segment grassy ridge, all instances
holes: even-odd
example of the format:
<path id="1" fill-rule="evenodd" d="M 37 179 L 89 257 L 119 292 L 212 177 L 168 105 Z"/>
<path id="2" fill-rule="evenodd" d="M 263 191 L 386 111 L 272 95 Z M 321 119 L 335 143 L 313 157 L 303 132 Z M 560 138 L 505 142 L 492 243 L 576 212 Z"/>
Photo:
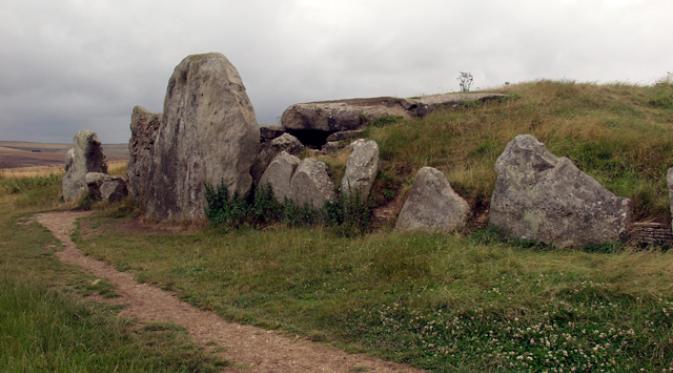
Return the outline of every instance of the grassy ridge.
<path id="1" fill-rule="evenodd" d="M 114 291 L 109 284 L 85 274 L 74 268 L 62 265 L 53 255 L 60 245 L 46 230 L 30 219 L 30 215 L 40 210 L 57 207 L 60 178 L 56 176 L 15 179 L 6 177 L 0 178 L 0 208 L 4 212 L 0 216 L 0 371 L 42 372 L 90 372 L 113 371 L 135 372 L 156 371 L 176 372 L 215 371 L 219 363 L 206 356 L 190 342 L 185 331 L 170 325 L 152 325 L 144 327 L 116 318 L 112 308 L 82 301 L 82 297 L 87 295 L 114 296 Z"/>
<path id="2" fill-rule="evenodd" d="M 480 211 L 488 206 L 495 181 L 494 163 L 508 142 L 517 134 L 530 133 L 546 144 L 555 155 L 569 157 L 578 167 L 592 176 L 616 194 L 634 199 L 635 219 L 650 219 L 668 222 L 668 195 L 665 182 L 666 169 L 673 166 L 673 85 L 664 83 L 653 86 L 636 86 L 621 84 L 600 85 L 563 82 L 542 81 L 510 86 L 503 90 L 512 97 L 505 102 L 471 106 L 461 110 L 437 112 L 423 119 L 405 120 L 386 126 L 370 128 L 369 136 L 379 142 L 384 167 L 375 192 L 379 197 L 386 195 L 391 199 L 397 189 L 408 186 L 415 170 L 423 166 L 433 166 L 445 172 L 453 187 Z"/>
<path id="3" fill-rule="evenodd" d="M 271 227 L 261 231 L 242 229 L 223 234 L 219 231 L 172 234 L 135 229 L 130 219 L 104 215 L 82 225 L 78 244 L 89 253 L 135 273 L 138 278 L 174 291 L 197 306 L 213 310 L 228 318 L 297 332 L 350 349 L 364 351 L 436 371 L 555 371 L 574 369 L 581 371 L 660 371 L 672 368 L 673 286 L 673 252 L 657 252 L 565 250 L 557 251 L 526 243 L 504 240 L 490 230 L 477 230 L 465 235 L 399 234 L 384 231 L 357 238 L 338 237 L 330 230 Z M 434 113 L 424 119 L 393 121 L 370 127 L 367 135 L 380 143 L 383 168 L 374 187 L 374 205 L 383 205 L 408 187 L 416 169 L 427 164 L 445 171 L 454 188 L 469 200 L 478 213 L 486 211 L 495 180 L 494 162 L 513 136 L 529 132 L 545 142 L 553 153 L 570 158 L 581 168 L 616 193 L 634 199 L 636 218 L 669 221 L 665 171 L 673 162 L 673 88 L 669 83 L 650 87 L 541 82 L 508 87 L 509 101 Z M 343 165 L 343 153 L 326 161 L 338 170 Z"/>

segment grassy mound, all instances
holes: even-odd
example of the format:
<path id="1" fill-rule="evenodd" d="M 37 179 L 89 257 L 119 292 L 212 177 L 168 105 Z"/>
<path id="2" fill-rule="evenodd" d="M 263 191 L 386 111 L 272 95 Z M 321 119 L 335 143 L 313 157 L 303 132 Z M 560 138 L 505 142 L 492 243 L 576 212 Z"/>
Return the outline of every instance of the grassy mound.
<path id="1" fill-rule="evenodd" d="M 445 172 L 454 189 L 468 200 L 477 211 L 486 209 L 495 183 L 494 163 L 509 141 L 519 134 L 528 133 L 538 138 L 556 155 L 568 157 L 582 170 L 595 178 L 615 194 L 634 200 L 634 219 L 668 222 L 668 195 L 665 179 L 667 169 L 673 165 L 673 85 L 664 83 L 651 86 L 578 84 L 570 82 L 541 81 L 509 86 L 501 90 L 511 96 L 508 100 L 448 111 L 436 112 L 423 119 L 401 120 L 389 125 L 371 127 L 367 133 L 380 144 L 383 169 L 374 192 L 379 205 L 390 201 L 398 190 L 408 187 L 416 170 L 423 166 L 433 166 Z"/>

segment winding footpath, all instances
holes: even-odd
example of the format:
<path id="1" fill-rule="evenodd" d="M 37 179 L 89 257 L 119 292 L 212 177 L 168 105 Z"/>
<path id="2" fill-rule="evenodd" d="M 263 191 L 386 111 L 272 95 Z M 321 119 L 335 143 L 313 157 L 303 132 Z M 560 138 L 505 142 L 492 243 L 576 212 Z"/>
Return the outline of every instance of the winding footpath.
<path id="1" fill-rule="evenodd" d="M 295 338 L 272 331 L 268 331 L 257 327 L 229 322 L 211 312 L 200 310 L 178 299 L 175 295 L 151 285 L 138 283 L 131 274 L 118 271 L 110 265 L 85 255 L 78 249 L 70 237 L 77 219 L 87 216 L 86 212 L 56 212 L 36 215 L 36 219 L 63 243 L 64 249 L 56 253 L 61 262 L 80 267 L 96 276 L 111 283 L 120 297 L 119 302 L 125 306 L 119 316 L 132 317 L 143 323 L 154 322 L 170 322 L 184 327 L 194 341 L 207 350 L 232 363 L 224 371 L 233 372 L 243 371 L 264 372 L 419 372 L 421 370 L 359 354 L 351 354 L 323 344 L 312 342 L 300 337 Z"/>

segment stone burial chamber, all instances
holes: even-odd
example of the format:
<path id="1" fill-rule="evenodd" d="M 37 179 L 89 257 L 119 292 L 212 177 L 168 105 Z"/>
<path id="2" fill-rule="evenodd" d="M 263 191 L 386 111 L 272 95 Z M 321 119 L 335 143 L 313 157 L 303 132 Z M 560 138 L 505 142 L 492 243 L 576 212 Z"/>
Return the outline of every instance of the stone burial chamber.
<path id="1" fill-rule="evenodd" d="M 389 118 L 406 118 L 423 117 L 438 109 L 451 109 L 465 106 L 474 102 L 485 102 L 504 99 L 506 95 L 498 93 L 452 93 L 446 94 L 429 95 L 412 98 L 382 97 L 360 98 L 292 104 L 283 114 L 281 120 L 282 130 L 292 134 L 308 147 L 319 149 L 329 142 L 334 142 L 336 138 L 345 137 L 350 133 L 364 128 L 380 119 Z"/>

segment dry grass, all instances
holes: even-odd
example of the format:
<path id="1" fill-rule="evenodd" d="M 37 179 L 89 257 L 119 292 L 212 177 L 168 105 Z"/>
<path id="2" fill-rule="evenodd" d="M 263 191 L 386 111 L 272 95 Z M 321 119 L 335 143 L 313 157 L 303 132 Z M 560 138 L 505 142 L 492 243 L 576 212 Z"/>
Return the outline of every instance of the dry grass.
<path id="1" fill-rule="evenodd" d="M 351 151 L 351 147 L 346 147 L 330 154 L 321 154 L 317 152 L 312 152 L 315 154 L 310 154 L 310 156 L 314 157 L 321 161 L 325 162 L 328 167 L 330 174 L 330 176 L 336 187 L 338 187 L 345 172 L 346 164 Z"/>
<path id="2" fill-rule="evenodd" d="M 61 175 L 65 172 L 63 166 L 34 166 L 30 167 L 8 168 L 0 169 L 0 177 L 16 179 L 17 178 L 26 178 L 43 177 L 55 175 Z M 108 171 L 111 175 L 124 176 L 126 175 L 127 165 L 128 161 L 124 160 L 108 161 Z"/>
<path id="3" fill-rule="evenodd" d="M 118 176 L 122 176 L 126 177 L 127 173 L 127 171 L 128 161 L 123 160 L 120 160 L 116 161 L 109 161 L 108 164 L 108 174 Z"/>

